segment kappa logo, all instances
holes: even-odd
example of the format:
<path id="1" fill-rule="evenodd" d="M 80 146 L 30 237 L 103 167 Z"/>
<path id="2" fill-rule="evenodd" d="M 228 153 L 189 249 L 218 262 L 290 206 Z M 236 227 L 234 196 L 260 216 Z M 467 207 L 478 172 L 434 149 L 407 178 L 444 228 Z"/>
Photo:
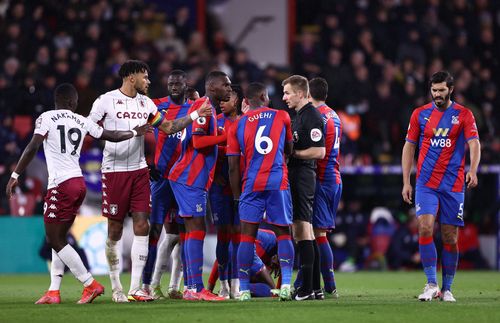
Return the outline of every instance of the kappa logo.
<path id="1" fill-rule="evenodd" d="M 51 190 L 51 194 L 58 194 L 58 191 L 56 190 Z"/>
<path id="2" fill-rule="evenodd" d="M 105 199 L 103 202 L 103 205 L 108 205 L 108 203 Z"/>
<path id="3" fill-rule="evenodd" d="M 57 210 L 57 209 L 56 205 L 52 204 L 49 206 L 49 209 L 56 210 Z"/>
<path id="4" fill-rule="evenodd" d="M 55 196 L 51 196 L 49 200 L 52 201 L 53 201 L 57 202 L 58 200 Z"/>
<path id="5" fill-rule="evenodd" d="M 117 100 L 117 104 L 120 104 L 121 105 L 125 103 L 121 100 Z"/>
<path id="6" fill-rule="evenodd" d="M 38 129 L 41 127 L 42 121 L 42 117 L 39 117 L 36 121 L 35 128 Z"/>
<path id="7" fill-rule="evenodd" d="M 310 135 L 311 139 L 313 142 L 317 142 L 320 141 L 323 135 L 321 130 L 317 128 L 313 128 L 312 130 L 311 128 Z"/>
<path id="8" fill-rule="evenodd" d="M 144 101 L 142 99 L 140 102 L 141 107 L 144 107 L 145 105 Z"/>
<path id="9" fill-rule="evenodd" d="M 56 215 L 52 212 L 51 212 L 46 216 L 49 218 L 56 218 Z"/>
<path id="10" fill-rule="evenodd" d="M 196 211 L 198 212 L 202 212 L 203 210 L 202 205 L 200 204 L 196 204 Z"/>
<path id="11" fill-rule="evenodd" d="M 103 190 L 104 188 L 108 188 L 107 187 L 104 182 L 102 185 Z"/>
<path id="12" fill-rule="evenodd" d="M 104 192 L 101 194 L 105 197 L 107 197 L 107 196 L 106 192 Z"/>
<path id="13" fill-rule="evenodd" d="M 106 180 L 106 177 L 103 173 L 102 178 L 102 180 Z"/>
<path id="14" fill-rule="evenodd" d="M 459 116 L 452 116 L 451 124 L 452 123 L 454 125 L 458 125 L 459 123 Z"/>
<path id="15" fill-rule="evenodd" d="M 107 208 L 104 208 L 103 211 L 104 214 L 109 214 L 109 212 Z"/>
<path id="16" fill-rule="evenodd" d="M 112 215 L 116 215 L 118 212 L 118 205 L 116 204 L 110 204 L 110 214 Z"/>

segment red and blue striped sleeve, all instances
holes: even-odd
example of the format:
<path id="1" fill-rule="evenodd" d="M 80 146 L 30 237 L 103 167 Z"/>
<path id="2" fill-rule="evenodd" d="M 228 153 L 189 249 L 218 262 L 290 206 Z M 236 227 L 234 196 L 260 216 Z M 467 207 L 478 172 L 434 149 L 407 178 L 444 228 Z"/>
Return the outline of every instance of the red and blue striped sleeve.
<path id="1" fill-rule="evenodd" d="M 411 116 L 409 126 L 407 132 L 406 141 L 407 141 L 413 144 L 417 144 L 420 134 L 420 127 L 418 118 L 419 118 L 420 109 L 415 109 L 417 110 L 414 110 Z"/>

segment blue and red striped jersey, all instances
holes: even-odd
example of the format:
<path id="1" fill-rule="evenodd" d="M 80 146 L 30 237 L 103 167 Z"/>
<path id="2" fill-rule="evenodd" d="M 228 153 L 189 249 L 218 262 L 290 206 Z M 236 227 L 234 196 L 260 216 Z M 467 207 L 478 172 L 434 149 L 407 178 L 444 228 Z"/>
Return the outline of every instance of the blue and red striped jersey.
<path id="1" fill-rule="evenodd" d="M 232 196 L 232 193 L 229 181 L 229 169 L 228 160 L 226 154 L 227 147 L 226 143 L 218 145 L 218 154 L 216 167 L 215 172 L 215 176 L 220 173 L 227 184 L 223 187 L 223 194 Z M 217 129 L 222 129 L 228 134 L 229 130 L 236 122 L 238 118 L 232 120 L 222 113 L 217 116 Z M 214 185 L 219 185 L 214 182 L 213 186 Z"/>
<path id="2" fill-rule="evenodd" d="M 271 262 L 271 258 L 277 253 L 277 239 L 275 234 L 272 230 L 262 229 L 259 228 L 257 234 L 255 242 L 255 250 L 257 254 L 266 266 L 270 266 Z"/>
<path id="3" fill-rule="evenodd" d="M 169 135 L 155 127 L 154 131 L 156 141 L 154 162 L 157 170 L 161 173 L 164 178 L 168 178 L 169 173 L 171 168 L 178 158 L 181 151 L 181 147 L 180 140 L 181 142 L 182 131 Z M 188 100 L 183 105 L 178 105 L 173 102 L 169 96 L 157 99 L 153 99 L 153 101 L 156 105 L 159 111 L 165 111 L 165 120 L 174 120 L 186 116 L 188 111 L 192 104 L 192 101 Z"/>
<path id="4" fill-rule="evenodd" d="M 285 143 L 292 141 L 291 123 L 290 118 L 287 112 L 278 110 L 271 109 L 267 107 L 261 107 L 254 110 L 250 110 L 239 119 L 237 124 L 230 129 L 228 136 L 228 141 L 227 156 L 238 156 L 242 155 L 243 163 L 242 192 L 253 192 L 269 190 L 285 190 L 289 188 L 288 177 L 288 171 L 286 163 L 284 151 Z"/>
<path id="5" fill-rule="evenodd" d="M 317 161 L 317 178 L 321 183 L 328 182 L 339 184 L 341 183 L 341 178 L 338 159 L 340 152 L 340 144 L 342 133 L 342 128 L 341 121 L 337 113 L 326 105 L 322 105 L 317 108 L 321 115 L 324 123 L 323 130 L 325 137 L 325 146 L 326 150 L 325 157 L 322 159 Z"/>
<path id="6" fill-rule="evenodd" d="M 463 192 L 465 188 L 464 174 L 465 154 L 465 143 L 473 139 L 478 139 L 478 133 L 474 117 L 471 111 L 458 103 L 453 102 L 446 110 L 440 111 L 432 102 L 418 108 L 413 111 L 405 140 L 414 144 L 418 143 L 419 151 L 417 166 L 417 185 L 424 185 L 430 188 L 455 192 Z"/>
<path id="7" fill-rule="evenodd" d="M 181 143 L 182 147 L 180 156 L 171 169 L 169 176 L 169 180 L 189 186 L 203 189 L 208 191 L 213 181 L 218 149 L 216 145 L 200 149 L 195 149 L 192 140 L 193 136 L 217 136 L 217 131 L 216 112 L 212 103 L 212 116 L 208 117 L 201 117 L 195 120 L 192 125 L 187 127 L 183 132 L 181 138 Z M 188 112 L 188 114 L 197 110 L 203 104 L 207 97 L 202 97 L 194 102 Z"/>

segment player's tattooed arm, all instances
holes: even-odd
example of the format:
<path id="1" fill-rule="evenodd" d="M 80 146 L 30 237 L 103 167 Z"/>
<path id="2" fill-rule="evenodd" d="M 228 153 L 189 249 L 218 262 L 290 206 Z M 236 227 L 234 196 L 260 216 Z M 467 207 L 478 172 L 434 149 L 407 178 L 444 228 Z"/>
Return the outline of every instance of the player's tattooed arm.
<path id="1" fill-rule="evenodd" d="M 200 117 L 208 117 L 212 115 L 212 108 L 209 102 L 209 99 L 207 98 L 200 107 L 200 108 L 188 115 L 182 118 L 173 120 L 163 120 L 159 126 L 159 129 L 168 134 L 172 134 L 184 129 L 194 121 Z"/>
<path id="2" fill-rule="evenodd" d="M 193 122 L 190 115 L 188 115 L 184 117 L 179 119 L 171 120 L 165 120 L 160 124 L 159 129 L 167 134 L 172 134 L 184 129 L 188 126 Z"/>
<path id="3" fill-rule="evenodd" d="M 11 198 L 14 188 L 18 185 L 18 181 L 17 177 L 24 171 L 35 156 L 39 148 L 43 144 L 44 137 L 38 134 L 34 134 L 31 140 L 27 146 L 24 150 L 12 176 L 10 178 L 7 185 L 6 190 L 6 194 L 8 198 Z"/>

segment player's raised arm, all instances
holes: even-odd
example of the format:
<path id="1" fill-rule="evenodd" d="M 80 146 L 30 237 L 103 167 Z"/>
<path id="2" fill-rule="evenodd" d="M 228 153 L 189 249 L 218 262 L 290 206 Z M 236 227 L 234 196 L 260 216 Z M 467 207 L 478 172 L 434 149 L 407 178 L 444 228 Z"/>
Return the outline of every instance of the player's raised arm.
<path id="1" fill-rule="evenodd" d="M 44 138 L 43 136 L 38 134 L 34 134 L 31 140 L 27 146 L 24 150 L 18 163 L 8 182 L 6 189 L 6 196 L 10 199 L 13 193 L 14 188 L 18 185 L 18 178 L 20 175 L 26 168 L 35 156 L 40 146 L 43 142 Z"/>
<path id="2" fill-rule="evenodd" d="M 200 117 L 208 117 L 212 115 L 212 110 L 207 98 L 200 107 L 200 108 L 185 117 L 173 120 L 165 120 L 164 116 L 160 111 L 150 120 L 150 124 L 154 127 L 158 127 L 162 131 L 168 134 L 172 134 L 184 129 L 194 121 Z"/>
<path id="3" fill-rule="evenodd" d="M 479 139 L 472 139 L 468 141 L 470 156 L 470 169 L 466 174 L 466 178 L 467 188 L 473 188 L 477 186 L 478 182 L 477 175 L 477 171 L 480 160 L 481 153 L 481 149 Z"/>

